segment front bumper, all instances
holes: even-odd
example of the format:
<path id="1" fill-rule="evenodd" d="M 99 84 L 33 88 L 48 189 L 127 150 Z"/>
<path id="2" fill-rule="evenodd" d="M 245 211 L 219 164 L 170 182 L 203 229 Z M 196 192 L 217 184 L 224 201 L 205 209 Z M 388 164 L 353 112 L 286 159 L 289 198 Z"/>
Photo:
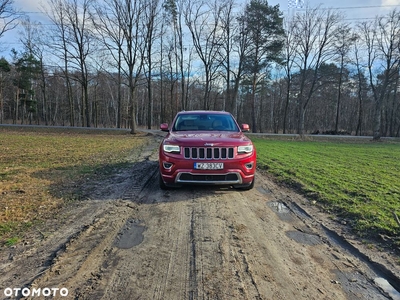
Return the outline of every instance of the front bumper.
<path id="1" fill-rule="evenodd" d="M 243 185 L 250 184 L 253 180 L 256 167 L 256 163 L 255 156 L 251 156 L 241 159 L 236 159 L 212 161 L 208 162 L 215 162 L 224 163 L 224 169 L 218 170 L 200 170 L 194 169 L 194 164 L 197 160 L 180 159 L 172 158 L 168 156 L 160 156 L 159 164 L 161 177 L 166 184 L 177 185 L 190 184 L 213 185 Z M 169 168 L 165 168 L 165 164 L 171 167 Z M 250 164 L 252 168 L 248 168 Z"/>
<path id="2" fill-rule="evenodd" d="M 242 184 L 242 178 L 239 172 L 233 172 L 222 174 L 208 173 L 204 173 L 200 174 L 191 172 L 181 172 L 177 174 L 175 179 L 175 183 L 182 184 L 213 184 L 215 185 L 220 184 L 227 185 Z"/>

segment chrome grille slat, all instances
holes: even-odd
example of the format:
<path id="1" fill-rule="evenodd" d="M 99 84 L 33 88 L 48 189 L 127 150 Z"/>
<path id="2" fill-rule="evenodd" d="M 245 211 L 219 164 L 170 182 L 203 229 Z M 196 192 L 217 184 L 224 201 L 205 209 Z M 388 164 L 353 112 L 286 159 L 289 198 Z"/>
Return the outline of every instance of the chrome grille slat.
<path id="1" fill-rule="evenodd" d="M 234 148 L 232 147 L 225 148 L 215 147 L 185 147 L 183 153 L 184 151 L 184 155 L 185 159 L 203 159 L 207 160 L 216 159 L 233 159 L 234 157 Z"/>

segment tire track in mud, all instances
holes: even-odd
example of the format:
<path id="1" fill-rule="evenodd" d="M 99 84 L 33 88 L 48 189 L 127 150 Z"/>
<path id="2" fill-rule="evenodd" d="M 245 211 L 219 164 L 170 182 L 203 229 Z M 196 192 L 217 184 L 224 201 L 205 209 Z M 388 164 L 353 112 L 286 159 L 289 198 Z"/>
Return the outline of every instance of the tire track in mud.
<path id="1" fill-rule="evenodd" d="M 157 278 L 149 279 L 152 283 L 154 287 L 153 294 L 145 299 L 204 299 L 201 296 L 201 264 L 199 267 L 198 228 L 202 226 L 198 219 L 199 209 L 199 205 L 194 201 L 193 196 L 186 198 L 182 198 L 181 190 L 166 192 L 166 197 L 160 196 L 165 200 L 155 206 L 160 207 L 160 214 L 155 216 L 166 229 L 165 231 L 157 230 L 157 226 L 150 226 L 154 236 L 153 240 L 148 242 L 150 243 L 157 241 L 163 245 L 149 259 L 153 260 L 158 256 L 157 269 L 159 270 Z M 147 199 L 147 204 L 154 204 L 153 199 Z M 146 209 L 153 210 L 154 206 L 150 205 Z M 187 196 L 187 190 L 183 193 Z M 153 218 L 152 223 L 157 220 Z"/>
<path id="2" fill-rule="evenodd" d="M 234 192 L 226 197 L 220 202 L 222 206 L 218 211 L 218 215 L 222 217 L 224 221 L 223 227 L 227 229 L 222 231 L 223 239 L 219 247 L 222 259 L 222 263 L 220 263 L 220 269 L 226 271 L 223 275 L 228 283 L 223 290 L 209 290 L 210 294 L 216 293 L 217 299 L 285 299 L 279 296 L 280 289 L 275 286 L 274 274 L 270 272 L 270 270 L 264 256 L 268 255 L 263 241 L 265 234 L 260 228 L 260 218 L 252 215 L 248 208 L 247 191 L 245 194 Z M 268 290 L 274 291 L 274 294 L 268 294 Z M 264 290 L 259 288 L 264 285 Z M 250 219 L 255 222 L 249 222 Z"/>
<path id="3" fill-rule="evenodd" d="M 190 221 L 190 229 L 189 238 L 190 242 L 189 253 L 189 294 L 189 300 L 194 300 L 198 298 L 198 292 L 197 275 L 196 268 L 197 270 L 196 257 L 196 239 L 194 234 L 195 230 L 195 223 L 194 210 L 192 210 Z"/>
<path id="4" fill-rule="evenodd" d="M 86 226 L 72 239 L 63 247 L 63 250 L 57 253 L 50 266 L 45 272 L 31 283 L 31 287 L 61 286 L 60 284 L 69 289 L 71 295 L 75 295 L 75 299 L 80 299 L 88 287 L 92 287 L 97 285 L 97 281 L 103 276 L 104 270 L 104 266 L 113 264 L 108 259 L 112 251 L 111 247 L 114 242 L 116 236 L 126 221 L 127 216 L 131 214 L 128 212 L 135 209 L 131 206 L 121 203 L 120 205 L 103 212 L 96 217 L 91 225 Z M 121 218 L 114 218 L 117 214 Z"/>
<path id="5" fill-rule="evenodd" d="M 182 227 L 186 223 L 184 211 L 183 206 L 179 206 L 176 211 L 177 217 L 176 221 L 179 226 L 176 231 L 174 227 L 172 223 L 172 218 L 169 218 L 167 223 L 164 225 L 169 229 L 164 238 L 161 236 L 161 244 L 168 243 L 166 247 L 170 247 L 170 251 L 160 263 L 160 269 L 164 269 L 165 271 L 159 273 L 159 279 L 155 281 L 155 285 L 152 297 L 152 299 L 159 300 L 165 299 L 164 295 L 166 294 L 169 286 L 171 286 L 174 281 L 173 279 L 176 275 L 177 272 L 176 267 L 177 266 L 176 261 L 184 257 L 184 247 L 181 247 L 184 239 Z M 186 290 L 186 280 L 182 280 L 180 283 L 180 290 Z M 172 233 L 176 232 L 176 234 Z"/>
<path id="6" fill-rule="evenodd" d="M 259 295 L 257 286 L 252 277 L 251 271 L 244 250 L 238 239 L 236 229 L 232 222 L 231 216 L 226 216 L 224 209 L 233 200 L 230 193 L 237 193 L 233 191 L 222 192 L 222 195 L 216 195 L 214 188 L 194 192 L 195 199 L 191 212 L 192 220 L 190 228 L 191 234 L 192 247 L 196 250 L 191 252 L 190 260 L 194 262 L 190 267 L 190 278 L 193 287 L 197 288 L 197 292 L 192 290 L 189 298 L 196 295 L 196 299 L 261 299 Z"/>
<path id="7" fill-rule="evenodd" d="M 168 202 L 157 204 L 146 204 L 140 205 L 140 216 L 146 226 L 145 239 L 143 243 L 137 247 L 130 249 L 117 251 L 118 261 L 116 265 L 117 271 L 108 283 L 108 287 L 118 287 L 118 290 L 109 290 L 103 295 L 102 299 L 128 298 L 135 297 L 142 299 L 198 299 L 197 268 L 196 238 L 191 230 L 196 221 L 192 203 L 173 202 Z M 119 290 L 125 291 L 120 294 Z"/>
<path id="8" fill-rule="evenodd" d="M 124 200 L 128 200 L 132 201 L 136 203 L 142 203 L 146 202 L 146 196 L 151 193 L 154 187 L 154 183 L 158 174 L 158 166 L 157 162 L 147 160 L 135 164 L 132 171 L 133 175 L 132 174 L 131 184 L 129 188 L 125 190 L 121 197 Z"/>
<path id="9" fill-rule="evenodd" d="M 150 160 L 153 155 L 158 142 L 153 138 L 141 153 L 142 161 L 132 163 L 132 169 L 125 169 L 115 175 L 117 187 L 109 186 L 113 181 L 113 176 L 104 182 L 90 183 L 88 190 L 94 185 L 98 187 L 88 199 L 99 198 L 103 200 L 83 200 L 77 203 L 76 208 L 71 206 L 66 212 L 69 217 L 61 229 L 56 230 L 54 234 L 45 239 L 40 248 L 31 248 L 32 253 L 43 253 L 42 264 L 31 271 L 30 280 L 21 274 L 21 280 L 9 280 L 7 286 L 25 287 L 36 288 L 61 285 L 69 289 L 71 295 L 70 299 L 90 299 L 86 295 L 89 290 L 91 294 L 95 290 L 96 298 L 105 292 L 108 280 L 117 263 L 115 256 L 117 250 L 115 244 L 116 238 L 128 220 L 135 219 L 140 202 L 138 196 L 144 196 L 152 190 L 146 188 L 157 172 L 157 162 Z M 24 255 L 15 255 L 9 269 L 12 273 L 12 266 L 23 262 Z M 37 264 L 28 262 L 35 259 L 33 254 L 26 264 Z M 52 222 L 59 226 L 57 221 Z"/>
<path id="10" fill-rule="evenodd" d="M 157 161 L 145 160 L 134 165 L 128 180 L 133 184 L 124 183 L 119 186 L 127 188 L 123 191 L 119 191 L 122 200 L 115 201 L 115 208 L 109 203 L 109 209 L 96 217 L 93 223 L 86 227 L 73 239 L 65 245 L 65 249 L 57 254 L 48 269 L 31 283 L 31 286 L 45 286 L 61 282 L 70 292 L 74 299 L 137 299 L 198 298 L 198 293 L 196 269 L 196 238 L 194 237 L 195 215 L 192 203 L 185 205 L 175 201 L 182 201 L 173 193 L 165 193 L 158 189 L 157 171 Z M 133 220 L 152 230 L 144 231 L 145 239 L 143 249 L 140 245 L 127 249 L 120 249 L 116 246 L 115 237 L 121 235 L 121 230 L 129 220 Z M 166 237 L 162 232 L 159 238 L 153 238 L 157 235 L 155 223 L 167 219 L 168 223 L 162 225 L 169 229 Z M 173 204 L 157 218 L 154 214 L 159 204 L 168 206 L 170 198 Z M 177 213 L 182 222 L 178 222 L 168 217 Z M 162 238 L 168 246 L 163 245 L 160 249 L 155 247 Z M 147 293 L 153 288 L 152 297 Z M 168 253 L 169 248 L 176 250 Z M 170 286 L 179 287 L 172 290 Z M 154 257 L 160 258 L 155 262 Z M 178 238 L 174 237 L 178 231 Z"/>

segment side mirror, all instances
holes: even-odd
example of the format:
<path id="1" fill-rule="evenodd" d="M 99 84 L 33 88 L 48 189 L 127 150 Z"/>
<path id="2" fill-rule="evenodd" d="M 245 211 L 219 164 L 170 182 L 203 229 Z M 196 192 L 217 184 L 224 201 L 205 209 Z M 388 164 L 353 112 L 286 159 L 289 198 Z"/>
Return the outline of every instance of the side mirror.
<path id="1" fill-rule="evenodd" d="M 241 128 L 243 132 L 247 132 L 250 131 L 250 128 L 248 124 L 243 124 L 242 123 Z"/>
<path id="2" fill-rule="evenodd" d="M 169 131 L 168 124 L 169 123 L 164 123 L 160 125 L 161 132 L 162 131 L 164 131 L 168 132 Z"/>

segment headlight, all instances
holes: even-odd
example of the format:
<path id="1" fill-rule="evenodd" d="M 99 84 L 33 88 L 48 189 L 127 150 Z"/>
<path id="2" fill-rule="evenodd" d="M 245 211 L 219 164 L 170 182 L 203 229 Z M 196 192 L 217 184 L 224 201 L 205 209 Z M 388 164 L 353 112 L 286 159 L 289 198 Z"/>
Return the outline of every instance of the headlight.
<path id="1" fill-rule="evenodd" d="M 180 147 L 176 145 L 163 145 L 163 149 L 165 152 L 172 153 L 180 153 Z"/>
<path id="2" fill-rule="evenodd" d="M 238 154 L 249 153 L 251 153 L 253 150 L 253 145 L 247 145 L 245 146 L 238 146 Z"/>

